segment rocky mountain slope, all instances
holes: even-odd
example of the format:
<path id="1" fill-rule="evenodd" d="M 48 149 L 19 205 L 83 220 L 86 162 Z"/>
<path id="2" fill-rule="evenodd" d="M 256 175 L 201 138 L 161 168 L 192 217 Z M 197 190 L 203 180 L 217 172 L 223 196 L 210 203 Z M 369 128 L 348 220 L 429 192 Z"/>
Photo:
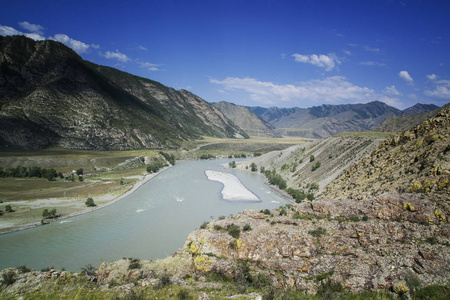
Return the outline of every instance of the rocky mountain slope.
<path id="1" fill-rule="evenodd" d="M 109 149 L 123 150 L 128 149 L 169 147 L 177 145 L 181 141 L 205 135 L 221 137 L 242 137 L 242 131 L 212 105 L 187 91 L 177 91 L 150 80 L 142 78 L 110 68 L 100 66 L 84 61 L 72 50 L 60 43 L 50 40 L 36 41 L 20 36 L 0 36 L 0 146 L 16 146 L 28 149 L 35 149 L 53 145 L 71 148 L 104 150 Z"/>
<path id="2" fill-rule="evenodd" d="M 354 198 L 362 199 L 376 196 L 386 192 L 403 193 L 407 192 L 443 195 L 449 195 L 450 191 L 450 105 L 448 104 L 439 111 L 437 115 L 410 129 L 402 132 L 388 139 L 366 158 L 348 168 L 340 178 L 327 187 L 327 193 L 323 194 L 323 198 L 336 199 Z"/>
<path id="3" fill-rule="evenodd" d="M 238 164 L 237 168 L 243 170 L 249 170 L 252 163 L 256 164 L 258 171 L 262 168 L 265 170 L 276 171 L 286 182 L 288 187 L 307 191 L 310 184 L 317 184 L 319 189 L 311 191 L 316 194 L 320 193 L 349 166 L 367 156 L 388 136 L 387 134 L 357 133 L 344 133 L 304 145 L 296 145 L 280 151 L 273 151 L 245 162 Z M 320 162 L 320 166 L 313 170 L 313 167 Z M 315 158 L 311 162 L 311 157 Z"/>
<path id="4" fill-rule="evenodd" d="M 274 107 L 270 108 L 254 107 L 248 107 L 252 111 L 277 129 L 277 132 L 287 135 L 299 136 L 310 138 L 323 138 L 328 137 L 340 132 L 357 131 L 355 132 L 369 131 L 376 127 L 381 125 L 385 120 L 391 117 L 403 115 L 405 112 L 378 101 L 374 101 L 366 104 L 328 105 L 324 105 L 308 108 L 280 108 Z M 413 111 L 421 111 L 435 109 L 430 106 L 418 105 Z"/>
<path id="5" fill-rule="evenodd" d="M 383 122 L 380 126 L 373 129 L 373 131 L 390 132 L 397 132 L 406 130 L 414 126 L 418 125 L 428 119 L 436 115 L 441 108 L 436 108 L 435 110 L 418 113 L 405 114 L 401 116 L 395 116 L 390 118 Z M 413 109 L 415 110 L 408 110 L 411 111 L 422 111 Z M 414 108 L 415 106 L 411 107 Z"/>
<path id="6" fill-rule="evenodd" d="M 264 137 L 268 137 L 272 138 L 279 137 L 273 130 L 272 126 L 260 118 L 246 107 L 223 101 L 215 103 L 214 102 L 214 106 L 218 108 L 224 115 L 234 123 L 245 131 L 249 136 Z"/>
<path id="7" fill-rule="evenodd" d="M 439 108 L 439 107 L 433 104 L 425 104 L 417 103 L 411 107 L 407 108 L 402 111 L 403 113 L 403 115 L 414 114 L 420 114 L 428 112 L 433 111 Z"/>

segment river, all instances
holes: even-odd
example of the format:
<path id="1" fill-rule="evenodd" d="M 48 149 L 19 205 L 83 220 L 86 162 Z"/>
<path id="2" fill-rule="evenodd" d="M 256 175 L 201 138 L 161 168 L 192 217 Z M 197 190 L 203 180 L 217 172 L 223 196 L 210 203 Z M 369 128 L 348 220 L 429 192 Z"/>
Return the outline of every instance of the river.
<path id="1" fill-rule="evenodd" d="M 229 162 L 229 158 L 219 160 L 195 161 L 180 161 L 140 187 L 137 191 L 115 203 L 102 209 L 42 226 L 0 236 L 0 269 L 24 265 L 39 270 L 47 267 L 64 268 L 71 271 L 78 271 L 89 263 L 97 267 L 104 261 L 112 261 L 127 257 L 132 257 L 144 260 L 155 260 L 169 256 L 183 246 L 190 232 L 197 228 L 205 221 L 240 212 L 246 209 L 261 209 L 278 207 L 289 202 L 263 184 L 263 175 L 237 171 L 223 168 L 222 164 Z M 203 171 L 212 170 L 234 174 L 245 186 L 263 201 L 259 203 L 243 202 L 230 202 L 221 199 L 222 184 L 215 181 L 209 181 Z"/>

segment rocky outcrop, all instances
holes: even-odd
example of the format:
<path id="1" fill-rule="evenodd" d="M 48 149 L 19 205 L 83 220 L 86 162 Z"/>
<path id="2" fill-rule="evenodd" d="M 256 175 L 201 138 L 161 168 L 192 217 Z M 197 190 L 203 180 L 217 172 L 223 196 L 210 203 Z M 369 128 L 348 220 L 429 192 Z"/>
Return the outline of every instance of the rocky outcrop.
<path id="1" fill-rule="evenodd" d="M 244 261 L 250 266 L 252 276 L 264 276 L 273 286 L 288 289 L 297 289 L 310 293 L 314 293 L 329 280 L 335 284 L 341 284 L 344 289 L 356 292 L 367 290 L 383 290 L 403 285 L 408 287 L 414 280 L 422 285 L 437 284 L 446 284 L 450 271 L 450 227 L 447 222 L 450 215 L 450 203 L 434 202 L 417 195 L 411 194 L 401 196 L 386 194 L 374 199 L 361 201 L 352 200 L 340 201 L 336 200 L 307 202 L 293 205 L 291 209 L 285 208 L 269 211 L 259 211 L 249 210 L 230 218 L 213 221 L 206 226 L 191 233 L 185 246 L 191 254 L 194 267 L 197 273 L 214 273 L 232 276 L 239 264 Z M 233 226 L 240 228 L 240 234 L 232 236 L 228 228 Z"/>
<path id="2" fill-rule="evenodd" d="M 69 48 L 60 43 L 50 40 L 36 41 L 20 36 L 0 37 L 0 147 L 21 147 L 27 149 L 35 149 L 51 146 L 96 150 L 120 150 L 175 147 L 182 141 L 205 135 L 219 137 L 240 137 L 242 131 L 213 106 L 200 98 L 186 91 L 177 91 L 159 83 L 110 68 L 96 65 L 85 61 Z"/>
<path id="3" fill-rule="evenodd" d="M 260 118 L 246 107 L 223 101 L 215 103 L 214 104 L 224 115 L 234 123 L 245 131 L 249 136 L 262 137 L 266 137 L 275 138 L 280 136 L 275 133 L 272 126 Z"/>
<path id="4" fill-rule="evenodd" d="M 388 192 L 394 192 L 399 193 L 410 192 L 441 195 L 449 195 L 450 189 L 450 105 L 445 105 L 436 116 L 425 121 L 419 125 L 396 135 L 388 139 L 372 152 L 370 156 L 352 165 L 334 182 L 327 187 L 327 191 L 323 194 L 322 198 L 341 199 L 352 198 L 361 199 L 368 198 Z"/>

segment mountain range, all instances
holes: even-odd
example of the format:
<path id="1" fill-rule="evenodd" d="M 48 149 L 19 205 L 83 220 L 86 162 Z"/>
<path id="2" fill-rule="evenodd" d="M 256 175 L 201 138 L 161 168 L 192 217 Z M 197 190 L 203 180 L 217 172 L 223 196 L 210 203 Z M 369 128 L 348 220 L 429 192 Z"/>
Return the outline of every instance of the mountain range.
<path id="1" fill-rule="evenodd" d="M 392 117 L 408 114 L 424 113 L 439 108 L 434 105 L 428 105 L 418 104 L 403 111 L 378 101 L 368 103 L 363 104 L 327 105 L 316 106 L 309 108 L 283 108 L 273 107 L 269 108 L 257 107 L 247 107 L 261 118 L 277 129 L 276 132 L 283 135 L 299 136 L 309 138 L 323 138 L 328 137 L 340 132 L 357 131 L 370 131 L 379 126 L 386 120 Z"/>
<path id="2" fill-rule="evenodd" d="M 273 137 L 288 135 L 312 138 L 324 138 L 343 131 L 369 131 L 379 126 L 388 118 L 414 113 L 424 113 L 434 110 L 438 106 L 418 104 L 403 111 L 377 101 L 365 104 L 323 105 L 309 108 L 245 107 L 226 102 L 212 104 L 185 90 L 176 90 L 155 81 L 140 77 L 109 67 L 98 65 L 84 60 L 71 49 L 61 43 L 51 40 L 37 41 L 21 36 L 0 36 L 0 147 L 15 147 L 27 149 L 36 149 L 54 146 L 67 148 L 97 150 L 121 150 L 159 148 L 176 148 L 183 141 L 209 136 L 224 138 Z"/>

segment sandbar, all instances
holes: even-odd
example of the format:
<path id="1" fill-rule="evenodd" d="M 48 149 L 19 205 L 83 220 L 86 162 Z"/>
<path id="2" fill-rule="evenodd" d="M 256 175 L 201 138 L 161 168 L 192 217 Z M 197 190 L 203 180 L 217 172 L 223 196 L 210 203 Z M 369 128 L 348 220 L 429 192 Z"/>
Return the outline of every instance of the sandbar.
<path id="1" fill-rule="evenodd" d="M 205 173 L 208 178 L 208 180 L 217 181 L 223 184 L 223 188 L 221 192 L 223 200 L 234 201 L 262 202 L 253 192 L 252 192 L 245 187 L 237 177 L 231 174 L 216 171 L 206 170 Z"/>

